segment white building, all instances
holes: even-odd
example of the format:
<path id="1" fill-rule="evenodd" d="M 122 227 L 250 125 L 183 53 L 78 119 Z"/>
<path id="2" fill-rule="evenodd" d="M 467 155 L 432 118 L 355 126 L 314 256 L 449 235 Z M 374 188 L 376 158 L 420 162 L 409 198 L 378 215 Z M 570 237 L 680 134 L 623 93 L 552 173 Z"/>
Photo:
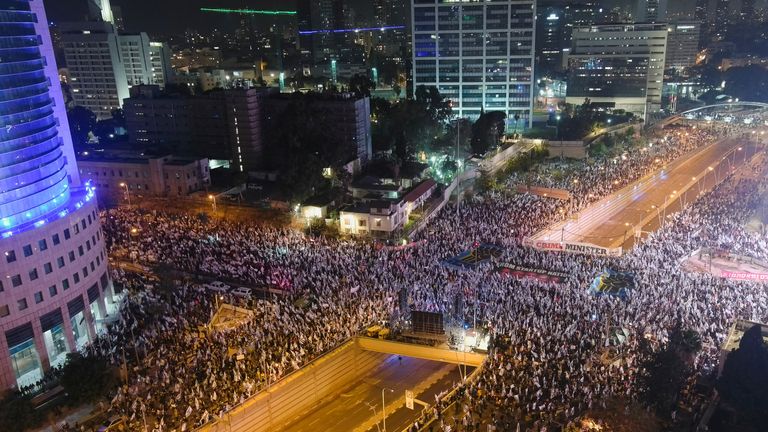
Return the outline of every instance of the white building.
<path id="1" fill-rule="evenodd" d="M 129 89 L 122 57 L 119 38 L 111 24 L 107 22 L 80 22 L 76 23 L 63 23 L 61 27 L 65 58 L 70 75 L 70 79 L 75 105 L 82 106 L 94 112 L 98 118 L 109 118 L 113 109 L 121 108 L 123 99 L 129 97 Z"/>
<path id="2" fill-rule="evenodd" d="M 94 112 L 99 119 L 109 118 L 112 110 L 122 107 L 123 100 L 129 97 L 129 88 L 135 85 L 148 84 L 156 84 L 162 87 L 169 81 L 171 68 L 170 63 L 170 53 L 167 45 L 150 41 L 147 33 L 129 34 L 117 34 L 112 24 L 98 21 L 90 22 L 65 23 L 61 25 L 65 57 L 69 71 L 75 105 L 83 106 Z"/>
<path id="3" fill-rule="evenodd" d="M 413 77 L 414 89 L 421 85 L 437 87 L 443 95 L 450 99 L 455 113 L 462 117 L 477 118 L 482 111 L 502 111 L 506 113 L 509 128 L 516 126 L 522 128 L 531 126 L 533 101 L 535 0 L 489 0 L 482 2 L 444 2 L 440 0 L 418 0 L 412 2 L 412 27 Z M 515 115 L 520 118 L 515 125 Z"/>
<path id="4" fill-rule="evenodd" d="M 123 34 L 119 35 L 122 59 L 126 72 L 126 76 L 129 87 L 142 84 L 157 85 L 164 89 L 166 83 L 169 82 L 171 69 L 170 64 L 170 50 L 166 44 L 159 42 L 152 42 L 145 32 L 134 34 Z"/>
<path id="5" fill-rule="evenodd" d="M 135 34 L 122 34 L 118 36 L 122 60 L 125 70 L 125 74 L 128 86 L 147 84 L 154 84 L 151 72 L 150 42 L 147 34 L 142 32 Z"/>
<path id="6" fill-rule="evenodd" d="M 569 74 L 566 103 L 580 105 L 588 98 L 592 103 L 610 109 L 623 109 L 645 117 L 647 111 L 656 111 L 660 110 L 668 30 L 666 24 L 609 24 L 574 28 L 572 49 L 568 56 Z"/>
<path id="7" fill-rule="evenodd" d="M 171 54 L 170 49 L 166 43 L 158 42 L 149 42 L 150 56 L 150 67 L 152 84 L 158 85 L 162 88 L 164 88 L 166 84 L 172 81 Z"/>
<path id="8" fill-rule="evenodd" d="M 340 212 L 340 230 L 343 234 L 360 235 L 370 235 L 376 237 L 385 237 L 402 228 L 409 219 L 412 212 L 422 207 L 432 195 L 437 187 L 437 183 L 431 179 L 427 179 L 416 186 L 401 198 L 388 200 L 376 200 L 361 202 L 343 208 Z"/>
<path id="9" fill-rule="evenodd" d="M 129 194 L 148 196 L 159 196 L 163 197 L 178 196 L 182 197 L 203 190 L 207 190 L 210 185 L 210 173 L 207 159 L 180 158 L 169 155 L 160 157 L 146 157 L 137 155 L 130 157 L 118 157 L 94 155 L 79 157 L 77 161 L 81 177 L 91 179 L 99 194 L 122 195 L 127 188 Z"/>

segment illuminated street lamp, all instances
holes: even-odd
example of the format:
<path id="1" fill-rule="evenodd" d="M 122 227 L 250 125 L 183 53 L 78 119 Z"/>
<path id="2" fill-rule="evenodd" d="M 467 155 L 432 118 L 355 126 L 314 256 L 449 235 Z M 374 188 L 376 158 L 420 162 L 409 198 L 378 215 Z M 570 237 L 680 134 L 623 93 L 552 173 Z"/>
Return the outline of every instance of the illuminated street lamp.
<path id="1" fill-rule="evenodd" d="M 216 213 L 217 208 L 216 203 L 216 198 L 214 195 L 210 194 L 209 193 L 208 197 L 211 201 L 212 199 L 212 208 L 214 213 Z"/>
<path id="2" fill-rule="evenodd" d="M 130 193 L 129 188 L 127 184 L 123 182 L 122 181 L 119 185 L 119 186 L 124 188 L 125 190 L 125 194 L 127 202 L 127 203 L 130 207 L 131 203 L 130 198 Z"/>

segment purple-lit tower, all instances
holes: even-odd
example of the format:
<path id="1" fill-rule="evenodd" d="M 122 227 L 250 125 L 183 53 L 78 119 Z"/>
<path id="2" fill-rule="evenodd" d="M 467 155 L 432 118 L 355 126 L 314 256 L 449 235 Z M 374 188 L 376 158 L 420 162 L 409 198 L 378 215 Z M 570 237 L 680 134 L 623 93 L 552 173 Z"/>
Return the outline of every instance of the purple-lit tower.
<path id="1" fill-rule="evenodd" d="M 32 384 L 41 378 L 46 370 L 63 362 L 67 352 L 79 349 L 92 340 L 115 309 L 114 298 L 107 263 L 107 257 L 93 190 L 88 182 L 81 182 L 77 168 L 48 27 L 42 0 L 0 0 L 0 389 Z"/>

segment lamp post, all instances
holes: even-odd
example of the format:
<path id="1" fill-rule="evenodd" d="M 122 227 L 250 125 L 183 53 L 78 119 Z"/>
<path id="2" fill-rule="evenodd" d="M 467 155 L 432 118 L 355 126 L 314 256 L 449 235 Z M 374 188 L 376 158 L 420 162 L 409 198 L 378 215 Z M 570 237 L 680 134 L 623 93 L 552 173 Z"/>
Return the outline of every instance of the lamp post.
<path id="1" fill-rule="evenodd" d="M 216 213 L 217 208 L 216 199 L 215 195 L 209 194 L 208 197 L 211 201 L 212 199 L 212 208 L 214 213 Z"/>
<path id="2" fill-rule="evenodd" d="M 384 396 L 385 394 L 385 390 L 389 390 L 392 394 L 395 390 L 388 388 L 384 387 L 381 391 L 382 399 L 382 416 L 383 432 L 386 432 L 386 421 L 385 404 L 385 400 Z"/>
<path id="3" fill-rule="evenodd" d="M 127 184 L 123 182 L 122 181 L 119 185 L 119 186 L 124 188 L 125 190 L 125 194 L 127 202 L 127 203 L 130 207 L 131 203 L 130 198 L 130 193 L 129 188 Z"/>

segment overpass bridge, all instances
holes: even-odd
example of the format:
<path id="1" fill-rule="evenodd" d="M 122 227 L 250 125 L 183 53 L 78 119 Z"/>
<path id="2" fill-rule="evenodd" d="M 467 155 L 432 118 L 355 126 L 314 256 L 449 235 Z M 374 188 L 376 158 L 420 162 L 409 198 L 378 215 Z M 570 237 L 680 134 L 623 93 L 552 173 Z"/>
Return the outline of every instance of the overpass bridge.
<path id="1" fill-rule="evenodd" d="M 196 430 L 203 432 L 219 432 L 237 430 L 252 432 L 314 432 L 322 430 L 339 430 L 358 432 L 376 432 L 385 418 L 388 430 L 402 430 L 411 425 L 422 413 L 423 405 L 433 404 L 436 396 L 452 390 L 455 384 L 479 373 L 486 358 L 485 354 L 456 351 L 443 347 L 413 344 L 360 336 L 353 338 L 264 389 L 220 418 Z M 407 389 L 419 403 L 412 409 L 405 407 L 405 393 Z"/>

